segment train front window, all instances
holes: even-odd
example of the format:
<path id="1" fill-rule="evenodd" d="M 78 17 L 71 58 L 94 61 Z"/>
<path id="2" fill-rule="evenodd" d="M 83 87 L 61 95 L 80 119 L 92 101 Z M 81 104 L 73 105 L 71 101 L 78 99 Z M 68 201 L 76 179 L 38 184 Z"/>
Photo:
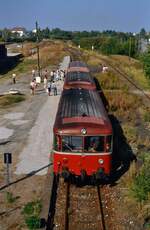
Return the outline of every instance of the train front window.
<path id="1" fill-rule="evenodd" d="M 89 136 L 85 137 L 85 148 L 84 146 L 85 151 L 90 152 L 104 152 L 104 136 Z"/>
<path id="2" fill-rule="evenodd" d="M 78 136 L 63 136 L 62 139 L 62 151 L 65 152 L 82 152 L 82 146 L 83 140 L 82 142 L 82 137 Z"/>
<path id="3" fill-rule="evenodd" d="M 108 136 L 106 136 L 106 144 L 105 149 L 106 147 L 106 152 L 111 152 L 112 150 L 112 136 L 110 135 Z"/>

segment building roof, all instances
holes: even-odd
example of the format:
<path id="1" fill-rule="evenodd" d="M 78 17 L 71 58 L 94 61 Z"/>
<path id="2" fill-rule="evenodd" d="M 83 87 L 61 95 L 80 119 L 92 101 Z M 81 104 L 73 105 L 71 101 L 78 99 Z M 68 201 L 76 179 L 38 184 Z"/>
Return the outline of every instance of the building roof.
<path id="1" fill-rule="evenodd" d="M 16 32 L 20 31 L 24 31 L 24 33 L 26 29 L 23 27 L 15 27 L 10 30 L 12 31 L 16 31 Z"/>

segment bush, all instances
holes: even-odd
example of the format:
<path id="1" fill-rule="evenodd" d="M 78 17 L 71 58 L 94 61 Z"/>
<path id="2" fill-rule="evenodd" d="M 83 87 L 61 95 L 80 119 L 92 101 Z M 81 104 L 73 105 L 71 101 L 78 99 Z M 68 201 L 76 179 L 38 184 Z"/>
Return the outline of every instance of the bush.
<path id="1" fill-rule="evenodd" d="M 28 228 L 32 230 L 33 229 L 39 229 L 40 227 L 40 219 L 39 218 L 34 216 L 29 216 L 31 217 L 27 217 L 25 220 L 26 224 L 28 227 Z"/>
<path id="2" fill-rule="evenodd" d="M 23 210 L 23 214 L 26 215 L 31 215 L 38 216 L 40 214 L 42 207 L 41 203 L 38 199 L 38 201 L 32 202 L 27 203 L 24 208 Z"/>
<path id="3" fill-rule="evenodd" d="M 150 49 L 148 53 L 144 53 L 141 57 L 142 63 L 143 61 L 144 71 L 146 76 L 150 81 Z"/>
<path id="4" fill-rule="evenodd" d="M 148 200 L 150 192 L 150 169 L 149 171 L 150 165 L 150 156 L 148 155 L 145 159 L 145 161 L 140 173 L 135 179 L 134 181 L 131 189 L 135 198 L 140 202 L 147 200 Z"/>
<path id="5" fill-rule="evenodd" d="M 38 200 L 34 202 L 30 202 L 26 204 L 22 212 L 22 213 L 24 216 L 26 225 L 27 225 L 29 229 L 36 229 L 40 228 L 40 220 L 39 216 L 42 208 L 41 201 Z"/>

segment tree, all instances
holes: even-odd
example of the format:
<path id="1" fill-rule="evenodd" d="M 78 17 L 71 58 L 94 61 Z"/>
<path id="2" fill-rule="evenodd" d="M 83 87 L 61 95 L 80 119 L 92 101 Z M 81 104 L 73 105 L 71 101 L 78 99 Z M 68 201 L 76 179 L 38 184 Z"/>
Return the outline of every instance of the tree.
<path id="1" fill-rule="evenodd" d="M 11 33 L 10 30 L 6 29 L 8 28 L 3 28 L 5 29 L 2 31 L 2 37 L 4 42 L 6 42 L 10 41 L 11 37 Z"/>
<path id="2" fill-rule="evenodd" d="M 42 34 L 43 38 L 47 38 L 46 39 L 50 38 L 50 31 L 48 27 L 46 27 L 43 31 L 42 29 Z"/>
<path id="3" fill-rule="evenodd" d="M 148 52 L 143 54 L 141 57 L 141 59 L 143 63 L 144 71 L 146 76 L 150 81 L 150 47 Z"/>
<path id="4" fill-rule="evenodd" d="M 146 36 L 146 31 L 143 27 L 140 31 L 140 36 L 141 38 L 145 38 Z"/>

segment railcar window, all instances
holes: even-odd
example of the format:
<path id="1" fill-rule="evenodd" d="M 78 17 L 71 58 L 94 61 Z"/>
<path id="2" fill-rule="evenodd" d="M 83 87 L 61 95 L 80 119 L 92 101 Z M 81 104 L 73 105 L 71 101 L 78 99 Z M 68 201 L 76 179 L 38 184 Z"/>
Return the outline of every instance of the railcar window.
<path id="1" fill-rule="evenodd" d="M 61 145 L 61 143 L 60 145 L 61 141 L 60 136 L 54 136 L 53 143 L 54 148 L 56 151 L 60 151 Z"/>
<path id="2" fill-rule="evenodd" d="M 82 137 L 76 136 L 63 136 L 62 139 L 62 151 L 65 152 L 71 152 L 69 151 L 74 152 L 79 152 L 77 151 L 81 152 L 82 150 Z"/>
<path id="3" fill-rule="evenodd" d="M 54 136 L 53 141 L 53 145 L 55 150 L 57 151 L 58 149 L 57 141 L 56 136 Z"/>
<path id="4" fill-rule="evenodd" d="M 85 151 L 90 152 L 104 152 L 104 136 L 89 136 L 85 137 Z"/>
<path id="5" fill-rule="evenodd" d="M 106 152 L 111 152 L 112 150 L 112 136 L 110 135 L 108 136 L 106 136 Z"/>

